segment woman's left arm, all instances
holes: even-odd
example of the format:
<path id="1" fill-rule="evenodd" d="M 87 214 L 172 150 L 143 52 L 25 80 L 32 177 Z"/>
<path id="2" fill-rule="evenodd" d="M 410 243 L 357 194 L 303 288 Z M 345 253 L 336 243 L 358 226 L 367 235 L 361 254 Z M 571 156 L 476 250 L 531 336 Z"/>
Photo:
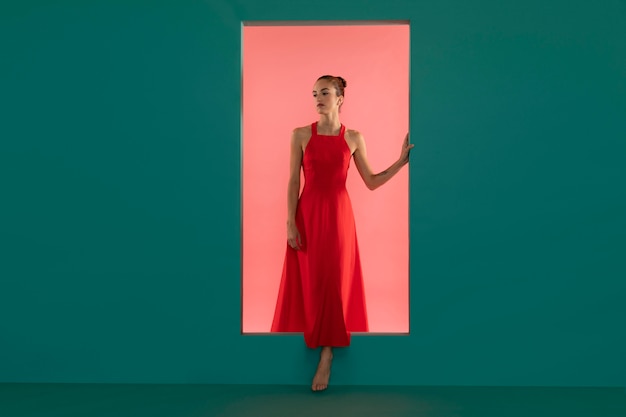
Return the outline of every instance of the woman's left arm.
<path id="1" fill-rule="evenodd" d="M 373 173 L 368 161 L 365 140 L 360 132 L 355 132 L 356 149 L 354 155 L 355 164 L 359 173 L 368 189 L 373 190 L 381 186 L 391 179 L 409 160 L 410 150 L 415 146 L 409 143 L 409 135 L 407 134 L 403 142 L 400 156 L 398 160 L 385 170 L 376 174 Z"/>

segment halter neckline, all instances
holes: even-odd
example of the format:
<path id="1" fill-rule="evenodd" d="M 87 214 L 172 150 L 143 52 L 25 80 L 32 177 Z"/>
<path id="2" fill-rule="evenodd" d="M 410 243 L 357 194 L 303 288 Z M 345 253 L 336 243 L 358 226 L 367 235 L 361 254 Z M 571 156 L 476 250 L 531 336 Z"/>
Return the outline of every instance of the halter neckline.
<path id="1" fill-rule="evenodd" d="M 312 131 L 313 135 L 319 136 L 334 137 L 341 137 L 345 130 L 345 126 L 342 124 L 340 124 L 340 130 L 338 134 L 337 135 L 333 135 L 319 134 L 317 128 L 317 126 L 318 122 L 314 122 L 312 125 Z"/>

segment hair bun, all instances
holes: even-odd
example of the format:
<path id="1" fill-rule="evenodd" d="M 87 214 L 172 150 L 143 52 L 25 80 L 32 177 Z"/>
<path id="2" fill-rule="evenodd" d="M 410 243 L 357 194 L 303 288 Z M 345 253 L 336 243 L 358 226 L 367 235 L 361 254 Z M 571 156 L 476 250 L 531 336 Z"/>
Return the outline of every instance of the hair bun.
<path id="1" fill-rule="evenodd" d="M 347 83 L 345 79 L 339 76 L 337 78 L 341 81 L 343 88 L 347 87 Z"/>

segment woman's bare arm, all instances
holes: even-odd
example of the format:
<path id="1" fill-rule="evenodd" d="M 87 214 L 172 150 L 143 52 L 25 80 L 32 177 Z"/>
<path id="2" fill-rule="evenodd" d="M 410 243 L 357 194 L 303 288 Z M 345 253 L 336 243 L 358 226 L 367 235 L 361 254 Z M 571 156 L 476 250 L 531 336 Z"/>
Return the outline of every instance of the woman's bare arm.
<path id="1" fill-rule="evenodd" d="M 368 189 L 373 190 L 381 186 L 391 179 L 409 160 L 409 154 L 414 145 L 409 143 L 409 135 L 406 134 L 402 147 L 400 158 L 385 170 L 375 174 L 372 170 L 369 164 L 365 142 L 362 134 L 358 132 L 353 132 L 353 139 L 356 143 L 356 149 L 354 153 L 355 164 L 359 173 Z"/>
<path id="2" fill-rule="evenodd" d="M 296 209 L 300 190 L 300 173 L 303 154 L 303 146 L 301 129 L 294 129 L 291 136 L 290 147 L 290 156 L 289 179 L 287 189 L 287 236 L 289 245 L 295 249 L 299 249 L 302 243 L 300 235 L 295 222 Z"/>

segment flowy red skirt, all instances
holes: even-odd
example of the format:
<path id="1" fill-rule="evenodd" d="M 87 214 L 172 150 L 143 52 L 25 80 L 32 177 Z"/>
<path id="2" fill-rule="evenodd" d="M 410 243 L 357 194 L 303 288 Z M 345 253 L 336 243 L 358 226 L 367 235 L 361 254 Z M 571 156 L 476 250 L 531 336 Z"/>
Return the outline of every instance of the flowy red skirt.
<path id="1" fill-rule="evenodd" d="M 352 154 L 345 140 L 345 125 L 337 136 L 317 135 L 317 123 L 312 123 L 312 137 L 305 148 L 302 163 L 306 183 L 299 198 L 296 213 L 296 223 L 303 242 L 302 250 L 295 250 L 287 245 L 277 303 L 271 330 L 273 332 L 303 332 L 306 345 L 311 348 L 322 346 L 344 347 L 350 345 L 350 332 L 367 332 L 368 328 L 362 274 L 352 205 L 345 186 Z"/>

